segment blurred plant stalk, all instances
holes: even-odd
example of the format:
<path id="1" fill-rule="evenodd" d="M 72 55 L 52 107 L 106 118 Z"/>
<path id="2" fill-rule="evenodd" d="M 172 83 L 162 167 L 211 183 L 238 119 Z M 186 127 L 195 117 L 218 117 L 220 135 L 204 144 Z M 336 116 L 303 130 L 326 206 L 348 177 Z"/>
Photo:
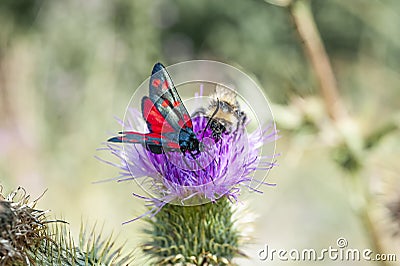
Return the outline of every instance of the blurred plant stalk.
<path id="1" fill-rule="evenodd" d="M 345 107 L 340 97 L 338 86 L 330 61 L 323 44 L 313 17 L 308 1 L 299 0 L 294 2 L 289 5 L 290 11 L 298 33 L 302 41 L 303 46 L 310 61 L 316 77 L 318 81 L 322 96 L 326 104 L 326 108 L 327 112 L 332 119 L 336 121 L 348 118 L 348 115 Z"/>
<path id="2" fill-rule="evenodd" d="M 372 247 L 376 253 L 382 254 L 385 252 L 379 236 L 378 230 L 375 225 L 372 216 L 371 209 L 371 194 L 366 181 L 361 174 L 362 164 L 361 155 L 370 148 L 378 143 L 381 138 L 397 128 L 389 124 L 378 130 L 363 138 L 359 132 L 357 123 L 348 113 L 340 96 L 338 85 L 328 56 L 316 25 L 311 9 L 309 0 L 294 0 L 287 3 L 289 9 L 306 54 L 311 64 L 313 71 L 318 82 L 324 104 L 333 125 L 341 135 L 342 143 L 337 148 L 341 153 L 341 158 L 347 158 L 337 161 L 342 168 L 347 172 L 346 181 L 350 202 L 354 210 L 360 218 L 368 235 Z M 381 265 L 388 265 L 385 261 L 380 261 Z"/>

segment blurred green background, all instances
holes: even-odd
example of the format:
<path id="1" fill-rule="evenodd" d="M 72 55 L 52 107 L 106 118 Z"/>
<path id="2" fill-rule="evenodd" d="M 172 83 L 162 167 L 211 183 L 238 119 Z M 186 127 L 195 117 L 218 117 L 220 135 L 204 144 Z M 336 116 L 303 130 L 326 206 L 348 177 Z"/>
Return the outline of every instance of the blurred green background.
<path id="1" fill-rule="evenodd" d="M 131 196 L 133 183 L 113 183 L 91 184 L 96 181 L 117 176 L 118 170 L 96 160 L 95 155 L 116 161 L 104 152 L 96 151 L 109 136 L 120 129 L 114 117 L 122 117 L 132 92 L 147 78 L 154 63 L 160 61 L 167 65 L 194 59 L 211 59 L 240 67 L 263 87 L 272 104 L 281 137 L 277 144 L 279 166 L 270 173 L 269 181 L 277 183 L 277 187 L 266 187 L 261 195 L 250 194 L 242 200 L 249 210 L 241 215 L 249 219 L 248 211 L 257 215 L 254 225 L 252 244 L 244 247 L 251 260 L 240 260 L 240 265 L 308 265 L 310 262 L 260 262 L 257 258 L 258 250 L 267 244 L 272 248 L 325 248 L 336 245 L 336 238 L 345 237 L 352 248 L 369 248 L 370 244 L 361 223 L 351 209 L 344 176 L 348 174 L 333 161 L 329 127 L 323 127 L 329 118 L 318 112 L 322 104 L 317 83 L 287 8 L 273 5 L 260 0 L 224 0 L 220 1 L 168 0 L 161 1 L 93 0 L 88 1 L 2 0 L 0 4 L 0 182 L 6 192 L 23 185 L 34 199 L 48 188 L 38 207 L 51 210 L 52 215 L 70 222 L 73 233 L 78 234 L 81 220 L 104 225 L 104 231 L 120 233 L 120 241 L 127 240 L 127 249 L 135 248 L 143 235 L 140 230 L 144 224 L 140 220 L 121 227 L 121 223 L 145 212 L 143 202 Z M 400 103 L 400 1 L 326 0 L 311 2 L 313 14 L 333 67 L 344 102 L 362 136 L 398 117 Z M 400 149 L 398 133 L 387 134 L 371 152 L 363 154 L 361 175 L 377 195 L 377 202 L 387 192 L 380 190 L 385 179 L 398 178 Z M 307 123 L 307 114 L 316 114 L 318 123 Z M 339 263 L 326 260 L 318 265 L 335 265 Z M 366 265 L 362 262 L 342 262 L 346 265 Z"/>

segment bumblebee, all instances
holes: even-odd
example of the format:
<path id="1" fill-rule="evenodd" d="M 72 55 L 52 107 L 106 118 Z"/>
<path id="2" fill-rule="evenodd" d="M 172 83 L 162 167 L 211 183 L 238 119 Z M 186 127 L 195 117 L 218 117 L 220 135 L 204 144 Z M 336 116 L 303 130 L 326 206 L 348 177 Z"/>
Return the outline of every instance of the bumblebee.
<path id="1" fill-rule="evenodd" d="M 208 122 L 206 127 L 205 127 L 204 131 L 209 127 L 212 131 L 212 136 L 217 142 L 221 137 L 221 135 L 226 134 L 236 133 L 240 126 L 246 122 L 246 116 L 244 112 L 240 108 L 239 104 L 237 100 L 237 96 L 236 92 L 223 86 L 217 85 L 215 89 L 215 92 L 210 95 L 209 105 L 205 108 L 200 109 L 198 112 L 208 118 Z"/>

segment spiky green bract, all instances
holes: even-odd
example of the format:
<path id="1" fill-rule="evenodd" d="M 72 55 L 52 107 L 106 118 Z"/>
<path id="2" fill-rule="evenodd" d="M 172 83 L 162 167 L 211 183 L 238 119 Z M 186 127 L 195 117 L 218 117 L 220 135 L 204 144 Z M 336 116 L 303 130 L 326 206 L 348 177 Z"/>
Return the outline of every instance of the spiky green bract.
<path id="1" fill-rule="evenodd" d="M 74 266 L 105 265 L 129 265 L 133 259 L 132 252 L 126 255 L 121 254 L 122 246 L 115 248 L 114 239 L 112 236 L 104 238 L 101 233 L 95 232 L 95 227 L 89 231 L 82 227 L 78 246 L 74 245 L 68 226 L 65 222 L 57 220 L 50 221 L 46 216 L 47 211 L 42 211 L 34 208 L 38 200 L 30 201 L 30 197 L 23 188 L 19 188 L 6 196 L 2 196 L 2 188 L 0 184 L 0 265 L 26 266 L 33 265 L 47 266 L 60 265 Z"/>
<path id="2" fill-rule="evenodd" d="M 81 225 L 81 232 L 79 236 L 79 246 L 75 245 L 66 224 L 54 223 L 51 228 L 51 232 L 48 238 L 44 240 L 37 250 L 35 250 L 34 255 L 36 261 L 36 265 L 41 265 L 45 266 L 56 265 L 87 266 L 92 265 L 101 266 L 112 265 L 121 266 L 129 265 L 133 260 L 132 252 L 125 255 L 122 254 L 122 250 L 123 246 L 115 247 L 115 239 L 111 236 L 105 238 L 101 236 L 103 233 L 97 233 L 94 226 L 89 232 L 85 226 Z"/>
<path id="3" fill-rule="evenodd" d="M 232 218 L 232 211 L 231 204 L 226 197 L 222 197 L 214 203 L 208 203 L 203 205 L 193 206 L 181 206 L 169 204 L 165 205 L 152 219 L 146 219 L 150 225 L 149 228 L 144 230 L 150 240 L 142 246 L 143 251 L 149 255 L 150 261 L 156 265 L 232 265 L 232 259 L 236 257 L 245 255 L 239 249 L 239 245 L 240 237 Z"/>

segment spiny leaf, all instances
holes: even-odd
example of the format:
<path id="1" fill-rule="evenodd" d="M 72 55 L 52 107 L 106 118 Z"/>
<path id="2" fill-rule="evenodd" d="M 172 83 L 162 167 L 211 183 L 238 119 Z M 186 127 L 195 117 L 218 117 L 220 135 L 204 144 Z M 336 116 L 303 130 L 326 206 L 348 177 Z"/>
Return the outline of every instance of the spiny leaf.
<path id="1" fill-rule="evenodd" d="M 48 220 L 46 216 L 47 211 L 42 211 L 34 208 L 38 200 L 30 201 L 30 197 L 23 188 L 19 188 L 6 196 L 2 196 L 2 188 L 0 185 L 0 265 L 12 265 L 16 266 L 35 265 L 45 266 L 58 265 L 77 266 L 100 265 L 129 265 L 133 260 L 132 252 L 125 255 L 122 254 L 123 245 L 119 247 L 115 247 L 115 240 L 113 236 L 103 238 L 101 233 L 96 233 L 96 225 L 89 232 L 85 226 L 81 225 L 81 233 L 79 237 L 79 246 L 75 246 L 74 242 L 66 222 L 59 220 Z"/>

